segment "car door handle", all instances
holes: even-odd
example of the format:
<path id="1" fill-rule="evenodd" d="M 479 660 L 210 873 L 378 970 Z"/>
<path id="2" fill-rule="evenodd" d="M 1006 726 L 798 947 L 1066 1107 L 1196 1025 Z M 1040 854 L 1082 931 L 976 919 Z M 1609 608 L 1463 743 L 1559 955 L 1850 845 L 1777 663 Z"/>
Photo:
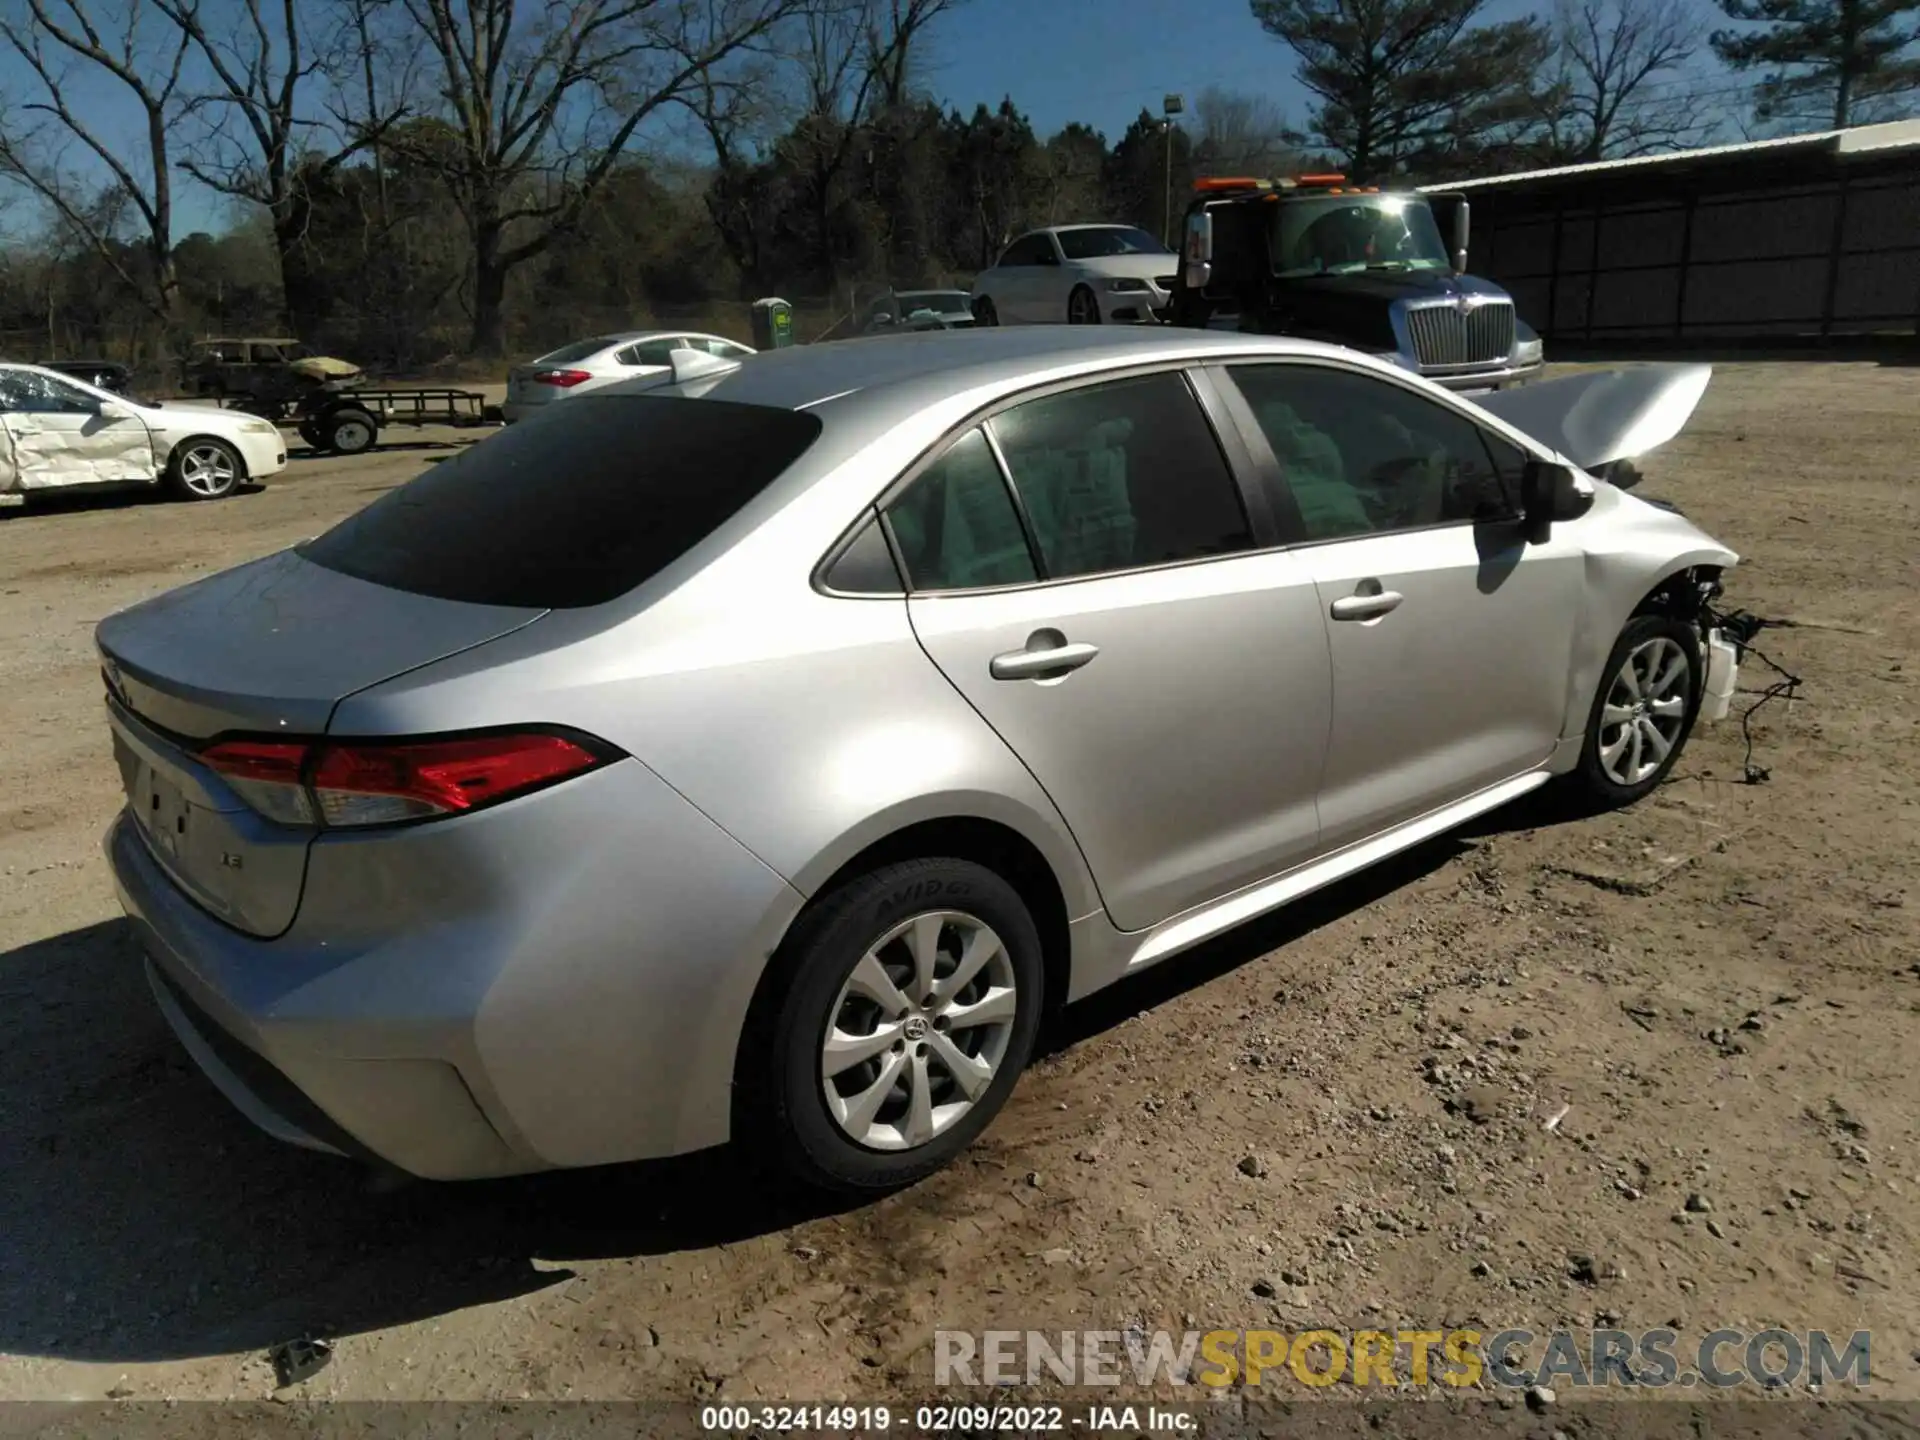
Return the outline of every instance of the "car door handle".
<path id="1" fill-rule="evenodd" d="M 1400 592 L 1381 591 L 1374 593 L 1351 595 L 1334 601 L 1331 607 L 1331 618 L 1342 621 L 1363 621 L 1380 617 L 1397 608 L 1405 598 Z"/>
<path id="2" fill-rule="evenodd" d="M 1028 648 L 995 656 L 990 662 L 990 674 L 994 679 L 1010 681 L 1052 677 L 1065 674 L 1086 664 L 1099 654 L 1098 647 L 1087 643 L 1062 642 L 1040 648 Z"/>

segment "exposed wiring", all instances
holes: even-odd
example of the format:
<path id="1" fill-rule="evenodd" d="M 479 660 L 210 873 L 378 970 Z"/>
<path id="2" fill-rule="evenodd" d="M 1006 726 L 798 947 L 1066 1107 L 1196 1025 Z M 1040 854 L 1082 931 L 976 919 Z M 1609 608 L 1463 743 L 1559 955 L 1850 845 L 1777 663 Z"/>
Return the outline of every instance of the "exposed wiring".
<path id="1" fill-rule="evenodd" d="M 1710 627 L 1718 628 L 1724 638 L 1732 642 L 1742 666 L 1750 655 L 1780 677 L 1759 690 L 1742 689 L 1739 693 L 1756 697 L 1741 713 L 1741 733 L 1745 749 L 1742 764 L 1742 784 L 1761 784 L 1771 779 L 1771 769 L 1753 762 L 1754 738 L 1751 727 L 1754 714 L 1770 701 L 1784 698 L 1790 707 L 1803 682 L 1801 677 L 1790 672 L 1752 644 L 1753 638 L 1770 625 L 1780 624 L 1744 611 L 1721 614 L 1704 605 L 1704 617 Z"/>

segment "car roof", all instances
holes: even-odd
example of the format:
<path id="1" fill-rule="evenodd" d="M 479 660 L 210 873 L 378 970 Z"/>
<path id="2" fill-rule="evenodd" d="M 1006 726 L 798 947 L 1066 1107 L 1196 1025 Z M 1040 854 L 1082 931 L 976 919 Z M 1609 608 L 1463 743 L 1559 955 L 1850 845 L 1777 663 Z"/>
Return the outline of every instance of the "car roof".
<path id="1" fill-rule="evenodd" d="M 1048 374 L 1161 362 L 1195 361 L 1239 355 L 1351 355 L 1338 347 L 1285 337 L 1160 326 L 1071 327 L 1038 325 L 1013 327 L 976 327 L 832 341 L 759 352 L 730 370 L 667 388 L 688 395 L 782 408 L 872 412 L 876 422 L 889 425 L 928 405 L 971 390 L 1013 391 Z"/>
<path id="2" fill-rule="evenodd" d="M 1080 222 L 1046 227 L 1048 233 L 1059 233 L 1071 231 L 1104 229 L 1142 230 L 1144 233 L 1144 227 L 1123 222 Z"/>
<path id="3" fill-rule="evenodd" d="M 194 343 L 202 345 L 235 343 L 250 344 L 300 344 L 294 337 L 250 336 L 217 336 L 200 340 Z"/>
<path id="4" fill-rule="evenodd" d="M 617 332 L 608 332 L 602 335 L 588 335 L 577 341 L 570 341 L 552 348 L 557 349 L 589 341 L 602 341 L 609 345 L 676 336 L 698 336 L 704 338 L 727 340 L 729 338 L 702 330 L 686 328 L 654 328 L 653 329 Z"/>

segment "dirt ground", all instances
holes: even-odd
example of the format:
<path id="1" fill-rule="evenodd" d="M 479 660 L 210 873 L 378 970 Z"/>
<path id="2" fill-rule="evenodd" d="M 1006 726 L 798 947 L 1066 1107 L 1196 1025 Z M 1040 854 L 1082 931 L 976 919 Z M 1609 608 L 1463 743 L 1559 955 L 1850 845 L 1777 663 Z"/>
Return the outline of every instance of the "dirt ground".
<path id="1" fill-rule="evenodd" d="M 452 432 L 355 460 L 296 457 L 266 489 L 217 504 L 105 503 L 0 515 L 0 1398 L 264 1398 L 276 1388 L 266 1348 L 300 1334 L 333 1339 L 333 1362 L 301 1388 L 317 1398 L 880 1398 L 929 1388 L 934 1328 L 1645 1326 L 1871 1330 L 1875 1396 L 1920 1398 L 1920 1159 L 1913 1038 L 1920 1006 L 1920 763 L 1913 654 L 1920 631 L 1920 371 L 1860 363 L 1724 365 L 1687 434 L 1649 462 L 1644 492 L 1671 499 L 1745 555 L 1728 602 L 1798 626 L 1765 632 L 1760 646 L 1806 681 L 1801 700 L 1755 716 L 1754 760 L 1771 778 L 1744 785 L 1738 725 L 1700 732 L 1662 793 L 1625 815 L 1572 819 L 1545 802 L 1506 812 L 1151 973 L 1073 1014 L 984 1141 L 948 1173 L 877 1205 L 831 1213 L 744 1184 L 725 1156 L 482 1185 L 377 1190 L 346 1164 L 284 1148 L 253 1131 L 192 1068 L 155 1013 L 112 897 L 98 840 L 119 802 L 89 636 L 115 607 L 311 535 L 471 437 Z"/>

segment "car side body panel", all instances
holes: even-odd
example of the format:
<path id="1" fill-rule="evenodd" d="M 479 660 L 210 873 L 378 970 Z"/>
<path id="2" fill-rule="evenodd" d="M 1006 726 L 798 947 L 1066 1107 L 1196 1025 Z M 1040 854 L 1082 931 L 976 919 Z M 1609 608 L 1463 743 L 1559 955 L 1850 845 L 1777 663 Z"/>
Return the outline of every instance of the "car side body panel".
<path id="1" fill-rule="evenodd" d="M 1512 699 L 1525 708 L 1524 743 L 1485 757 L 1471 781 L 1431 774 L 1419 800 L 1306 848 L 1281 843 L 1260 867 L 1206 862 L 1154 879 L 1155 900 L 1123 930 L 1104 904 L 1084 844 L 1026 756 L 933 660 L 913 620 L 922 598 L 833 595 L 814 584 L 814 568 L 921 458 L 987 409 L 1029 389 L 1147 367 L 1202 365 L 1236 354 L 1292 354 L 1387 374 L 1389 367 L 1293 342 L 1181 332 L 1071 342 L 1037 328 L 914 335 L 769 355 L 673 387 L 688 405 L 703 396 L 816 410 L 826 424 L 814 447 L 743 509 L 651 579 L 607 605 L 556 611 L 340 695 L 324 722 L 329 736 L 425 735 L 500 726 L 567 725 L 609 741 L 627 757 L 492 809 L 382 832 L 319 831 L 296 916 L 272 941 L 226 928 L 173 885 L 123 818 L 108 839 L 121 898 L 173 995 L 169 1020 L 194 1031 L 193 1010 L 291 1080 L 357 1141 L 419 1175 L 480 1175 L 680 1153 L 728 1138 L 737 1050 L 757 988 L 805 903 L 870 846 L 919 823 L 959 818 L 1002 825 L 1030 843 L 1055 877 L 1069 926 L 1068 998 L 1077 998 L 1529 789 L 1566 764 L 1613 635 L 1652 588 L 1687 566 L 1732 564 L 1733 556 L 1682 518 L 1598 482 L 1589 514 L 1555 527 L 1544 575 L 1587 586 L 1529 647 Z M 1290 570 L 1323 627 L 1327 600 L 1309 569 L 1313 547 L 1275 548 L 1193 567 Z M 1312 626 L 1293 660 L 1319 646 L 1316 674 L 1339 694 L 1341 665 Z M 249 667 L 268 672 L 287 637 L 260 635 Z M 1444 400 L 1499 433 L 1514 428 L 1450 397 Z M 1194 680 L 1166 710 L 1205 702 Z M 1227 581 L 1186 577 L 1203 601 Z M 1307 717 L 1323 751 L 1330 711 Z M 1515 601 L 1549 605 L 1553 596 L 1514 590 Z M 1177 767 L 1177 744 L 1151 761 Z M 1149 588 L 1145 571 L 1115 585 Z M 1406 568 L 1430 561 L 1415 543 Z"/>

